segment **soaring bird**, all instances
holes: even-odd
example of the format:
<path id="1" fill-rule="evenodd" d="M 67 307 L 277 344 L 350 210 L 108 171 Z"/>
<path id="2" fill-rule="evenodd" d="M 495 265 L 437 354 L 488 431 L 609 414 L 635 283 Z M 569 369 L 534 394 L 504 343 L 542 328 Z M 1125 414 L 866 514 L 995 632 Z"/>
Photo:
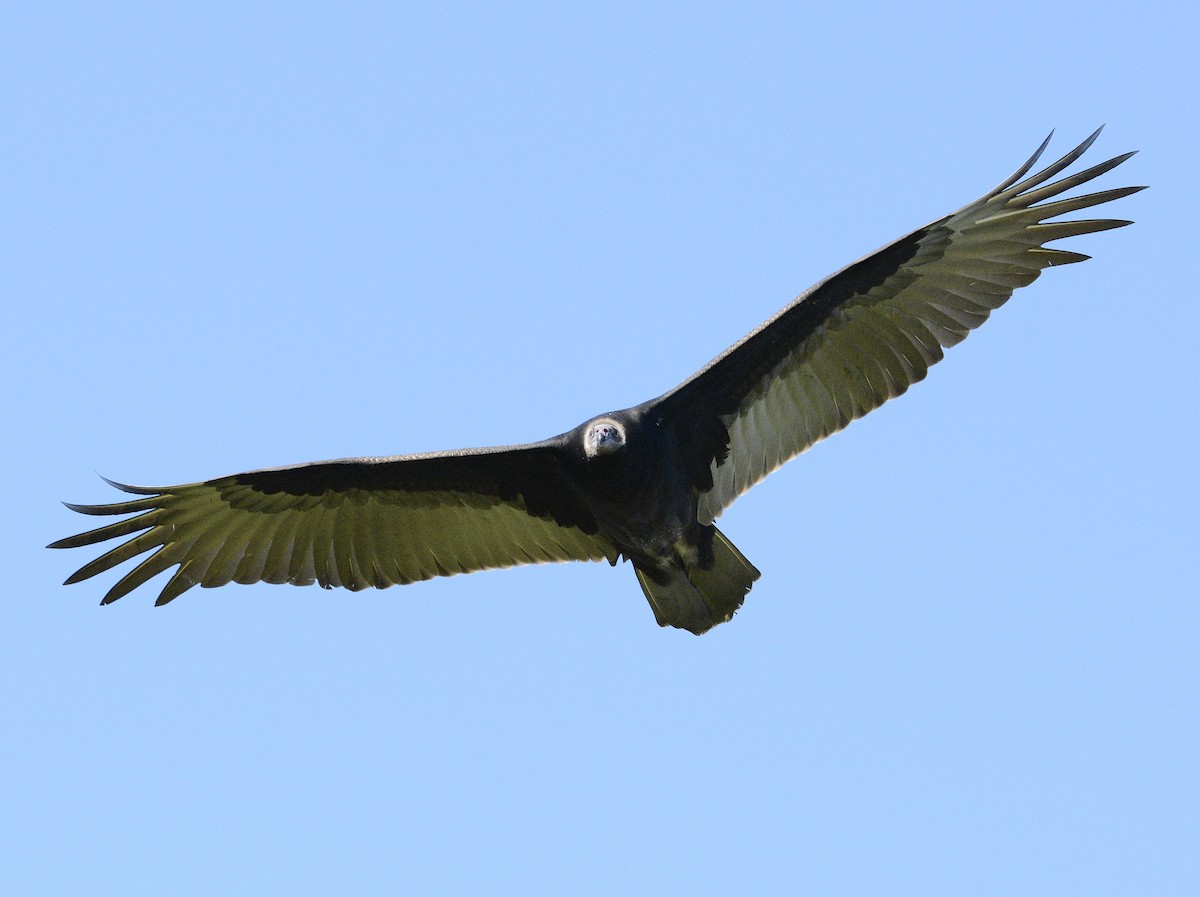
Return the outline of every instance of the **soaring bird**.
<path id="1" fill-rule="evenodd" d="M 1129 152 L 1055 181 L 1095 141 L 1099 131 L 1054 163 L 1030 175 L 1050 137 L 1015 174 L 978 200 L 912 232 L 819 282 L 679 386 L 640 405 L 593 418 L 560 435 L 530 444 L 387 457 L 355 458 L 252 471 L 185 485 L 149 488 L 108 482 L 137 498 L 103 505 L 66 504 L 85 516 L 134 515 L 51 544 L 51 548 L 75 548 L 133 535 L 68 577 L 73 584 L 149 552 L 108 591 L 101 603 L 111 603 L 163 571 L 176 567 L 155 602 L 163 605 L 191 588 L 260 581 L 364 589 L 521 564 L 579 560 L 629 560 L 658 623 L 701 634 L 734 615 L 760 573 L 713 523 L 735 499 L 779 466 L 921 380 L 943 354 L 1048 267 L 1084 261 L 1089 256 L 1045 244 L 1131 223 L 1114 219 L 1063 220 L 1060 216 L 1129 196 L 1144 187 L 1124 187 L 1056 199 L 1132 157 Z"/>

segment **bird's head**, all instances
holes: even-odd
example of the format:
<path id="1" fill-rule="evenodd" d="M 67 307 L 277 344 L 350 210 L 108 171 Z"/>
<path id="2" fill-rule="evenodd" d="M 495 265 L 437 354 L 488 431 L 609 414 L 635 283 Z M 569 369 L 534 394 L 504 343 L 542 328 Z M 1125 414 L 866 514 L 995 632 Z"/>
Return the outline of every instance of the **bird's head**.
<path id="1" fill-rule="evenodd" d="M 585 454 L 590 459 L 610 454 L 625 446 L 626 435 L 624 426 L 612 418 L 604 417 L 591 422 L 585 429 L 583 444 Z"/>

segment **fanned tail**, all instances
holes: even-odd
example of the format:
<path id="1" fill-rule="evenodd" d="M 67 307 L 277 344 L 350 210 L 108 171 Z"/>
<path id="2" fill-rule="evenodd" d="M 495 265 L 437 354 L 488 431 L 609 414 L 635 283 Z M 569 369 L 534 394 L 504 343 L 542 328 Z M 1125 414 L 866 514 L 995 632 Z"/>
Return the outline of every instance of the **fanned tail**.
<path id="1" fill-rule="evenodd" d="M 635 561 L 634 566 L 638 580 L 660 626 L 673 626 L 700 635 L 719 624 L 728 621 L 741 606 L 753 583 L 761 574 L 724 535 L 714 527 L 712 543 L 712 563 L 686 565 L 679 560 L 667 567 L 651 567 Z"/>

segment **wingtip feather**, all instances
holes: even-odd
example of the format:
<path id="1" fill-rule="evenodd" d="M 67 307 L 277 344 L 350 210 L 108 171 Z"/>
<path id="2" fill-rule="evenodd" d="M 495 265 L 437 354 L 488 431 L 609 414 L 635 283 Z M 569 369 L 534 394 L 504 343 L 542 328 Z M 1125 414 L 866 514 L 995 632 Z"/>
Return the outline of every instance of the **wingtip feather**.
<path id="1" fill-rule="evenodd" d="M 187 573 L 188 568 L 192 563 L 186 560 L 178 568 L 163 588 L 155 602 L 156 607 L 164 606 L 197 584 Z"/>
<path id="2" fill-rule="evenodd" d="M 166 491 L 163 487 L 145 487 L 132 485 L 119 482 L 98 474 L 107 484 L 119 490 L 130 494 L 145 495 L 159 495 Z"/>
<path id="3" fill-rule="evenodd" d="M 1000 193 L 1010 188 L 1026 175 L 1043 155 L 1055 133 L 1053 128 L 1040 145 L 1023 165 L 1008 178 L 994 189 L 992 193 Z"/>
<path id="4" fill-rule="evenodd" d="M 95 574 L 87 571 L 88 564 L 73 573 L 64 580 L 63 585 L 72 585 L 83 581 Z"/>

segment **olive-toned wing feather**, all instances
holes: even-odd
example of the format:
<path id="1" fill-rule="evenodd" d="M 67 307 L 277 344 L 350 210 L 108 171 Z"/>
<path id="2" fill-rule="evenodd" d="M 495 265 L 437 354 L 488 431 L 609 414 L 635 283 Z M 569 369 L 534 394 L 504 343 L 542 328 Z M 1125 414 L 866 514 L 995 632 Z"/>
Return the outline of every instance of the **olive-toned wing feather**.
<path id="1" fill-rule="evenodd" d="M 452 574 L 531 563 L 576 560 L 619 560 L 616 548 L 598 532 L 594 518 L 574 497 L 559 448 L 551 442 L 519 447 L 372 459 L 353 459 L 251 472 L 182 486 L 149 488 L 111 484 L 140 498 L 108 505 L 67 505 L 86 515 L 137 515 L 52 544 L 53 548 L 79 547 L 139 533 L 80 569 L 66 583 L 79 582 L 142 554 L 153 552 L 112 587 L 102 602 L 113 602 L 160 572 L 179 565 L 155 603 L 164 604 L 196 584 L 206 587 L 261 581 L 351 588 L 383 587 Z"/>
<path id="2" fill-rule="evenodd" d="M 690 452 L 689 471 L 701 491 L 700 522 L 711 522 L 741 494 L 780 465 L 920 381 L 948 347 L 958 343 L 1010 297 L 1015 289 L 1035 281 L 1043 268 L 1085 260 L 1089 256 L 1044 246 L 1051 241 L 1127 225 L 1126 220 L 1049 220 L 1121 198 L 1145 188 L 1127 187 L 1061 199 L 1052 199 L 1116 167 L 1134 153 L 1122 155 L 1052 183 L 1045 184 L 1079 158 L 1098 136 L 1099 130 L 1070 153 L 1036 174 L 1026 177 L 1046 147 L 1049 137 L 1026 164 L 996 189 L 957 212 L 913 232 L 816 285 L 681 386 L 652 403 L 663 420 L 672 422 Z"/>

